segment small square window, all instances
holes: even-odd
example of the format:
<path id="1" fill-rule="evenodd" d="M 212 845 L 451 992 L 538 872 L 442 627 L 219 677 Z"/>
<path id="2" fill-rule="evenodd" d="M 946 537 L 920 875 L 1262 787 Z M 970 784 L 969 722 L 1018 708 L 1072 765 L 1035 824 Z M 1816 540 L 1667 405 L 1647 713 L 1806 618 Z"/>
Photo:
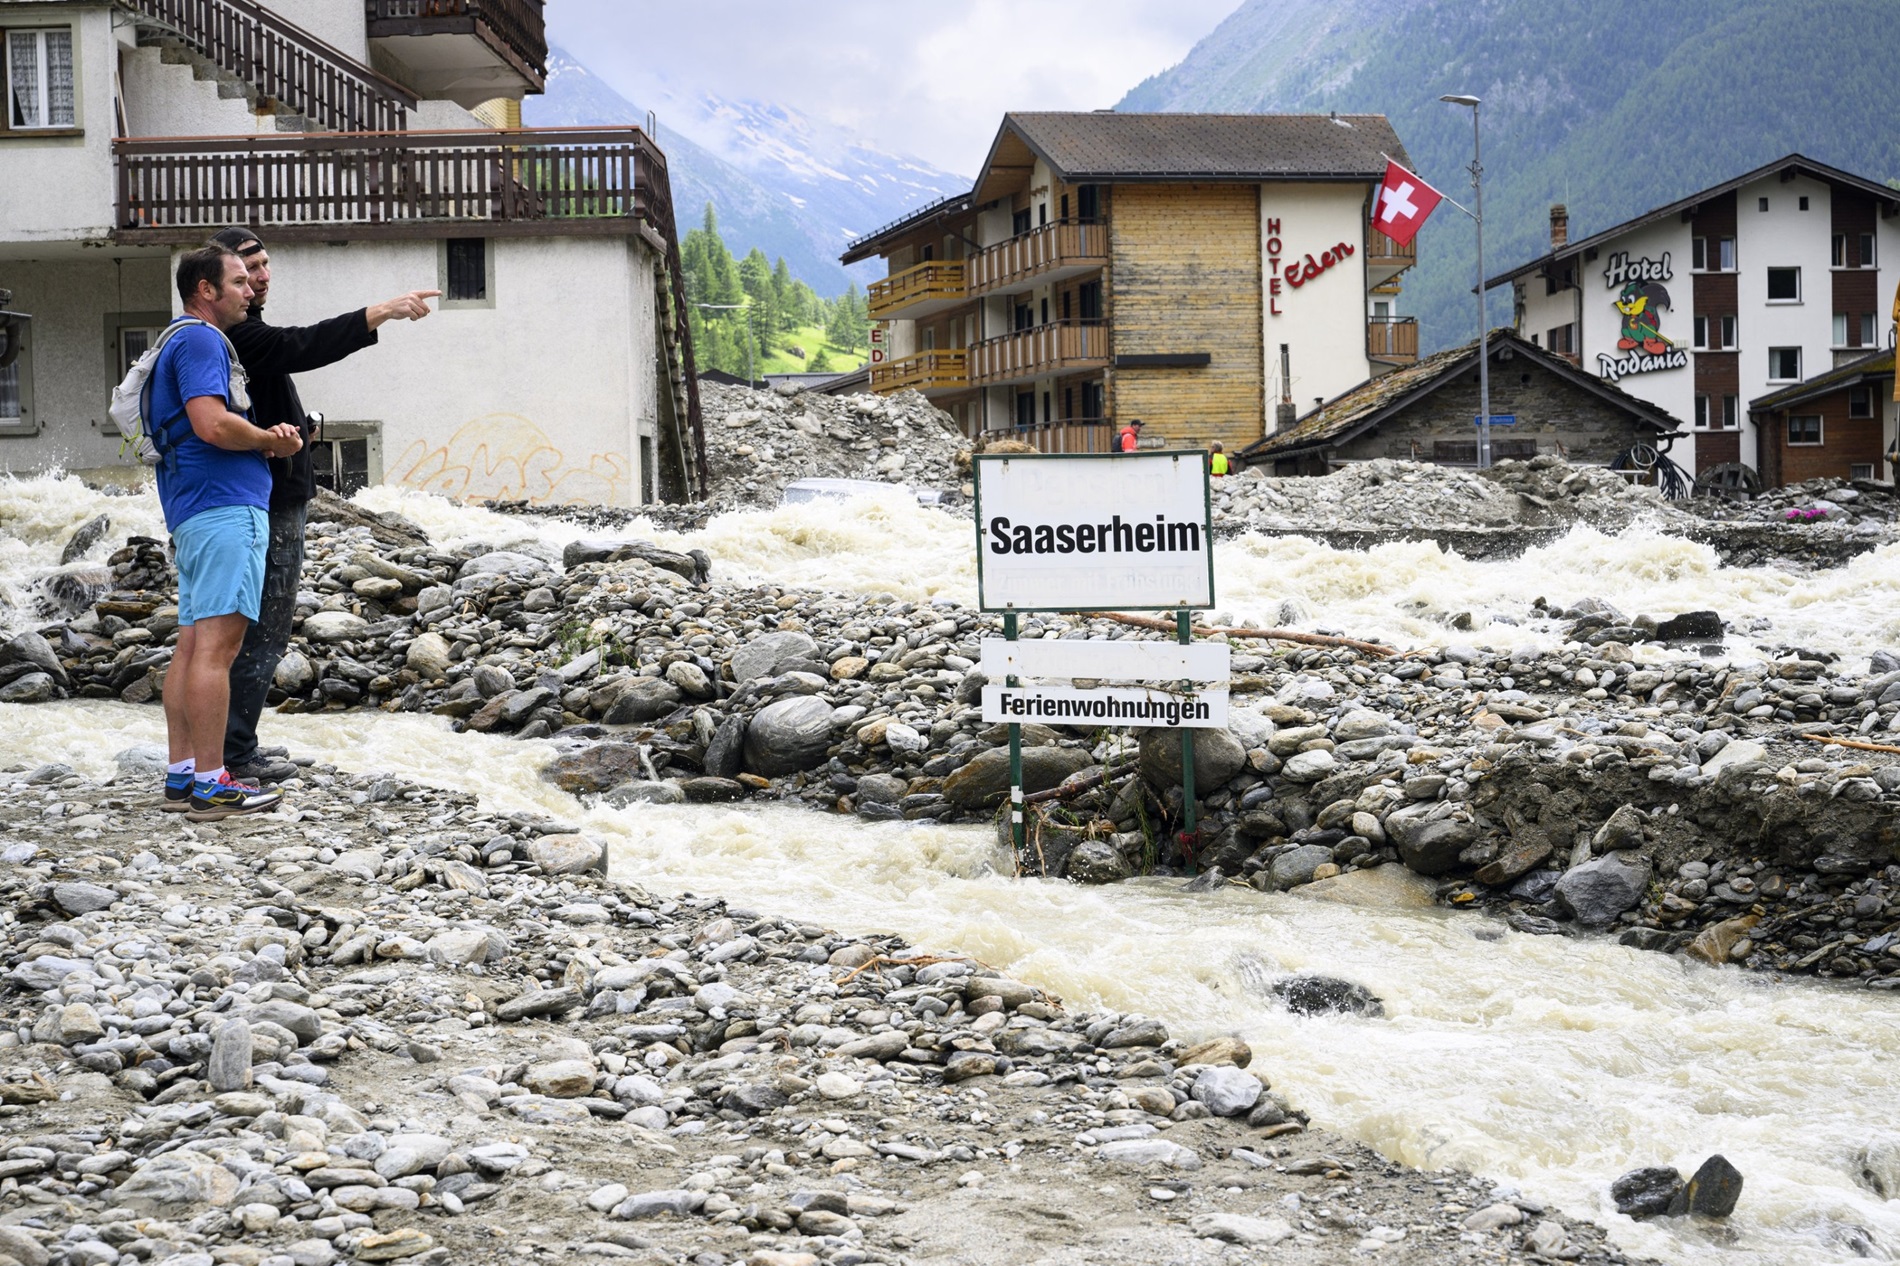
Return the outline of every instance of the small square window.
<path id="1" fill-rule="evenodd" d="M 481 238 L 455 238 L 447 240 L 447 283 L 444 298 L 449 301 L 463 301 L 482 302 L 488 300 L 486 240 Z"/>
<path id="2" fill-rule="evenodd" d="M 1767 270 L 1767 300 L 1772 303 L 1781 302 L 1800 302 L 1800 268 L 1778 268 L 1772 267 Z"/>
<path id="3" fill-rule="evenodd" d="M 1798 198 L 1798 209 L 1804 212 L 1810 210 L 1810 201 L 1808 196 L 1803 195 Z"/>
<path id="4" fill-rule="evenodd" d="M 1768 348 L 1769 362 L 1769 377 L 1771 381 L 1799 381 L 1800 377 L 1801 349 L 1797 347 Z"/>
<path id="5" fill-rule="evenodd" d="M 1822 418 L 1817 415 L 1790 415 L 1787 420 L 1787 443 L 1791 446 L 1817 446 L 1822 444 Z"/>
<path id="6" fill-rule="evenodd" d="M 1871 388 L 1866 384 L 1851 386 L 1848 391 L 1848 417 L 1859 419 L 1871 418 L 1873 416 Z"/>
<path id="7" fill-rule="evenodd" d="M 1856 463 L 1850 465 L 1850 479 L 1872 481 L 1874 477 L 1874 463 Z"/>
<path id="8" fill-rule="evenodd" d="M 1769 199 L 1765 196 L 1758 198 L 1758 211 L 1766 213 L 1769 209 Z"/>
<path id="9" fill-rule="evenodd" d="M 1876 266 L 1876 235 L 1872 233 L 1864 233 L 1859 235 L 1859 253 L 1858 266 L 1864 268 L 1871 268 Z"/>
<path id="10" fill-rule="evenodd" d="M 1723 271 L 1733 271 L 1736 267 L 1736 259 L 1735 240 L 1729 236 L 1718 240 L 1719 268 Z"/>

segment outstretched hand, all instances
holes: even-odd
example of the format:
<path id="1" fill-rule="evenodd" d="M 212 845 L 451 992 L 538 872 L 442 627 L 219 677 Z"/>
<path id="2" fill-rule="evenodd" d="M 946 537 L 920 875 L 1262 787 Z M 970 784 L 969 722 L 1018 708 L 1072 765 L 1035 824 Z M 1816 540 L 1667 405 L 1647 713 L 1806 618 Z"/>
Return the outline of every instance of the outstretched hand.
<path id="1" fill-rule="evenodd" d="M 406 293 L 367 309 L 366 316 L 369 328 L 373 330 L 383 323 L 396 319 L 419 320 L 429 315 L 431 311 L 428 300 L 440 297 L 440 290 L 419 290 Z"/>

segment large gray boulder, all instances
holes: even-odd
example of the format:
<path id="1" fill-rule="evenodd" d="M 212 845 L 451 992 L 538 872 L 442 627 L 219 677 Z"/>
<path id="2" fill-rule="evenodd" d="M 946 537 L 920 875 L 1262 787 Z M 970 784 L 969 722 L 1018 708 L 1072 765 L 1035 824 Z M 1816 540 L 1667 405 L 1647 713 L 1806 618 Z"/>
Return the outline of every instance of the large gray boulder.
<path id="1" fill-rule="evenodd" d="M 950 775 L 945 781 L 942 792 L 948 802 L 960 809 L 971 810 L 993 807 L 1007 796 L 1010 787 L 1008 749 L 1000 747 L 987 750 Z M 1087 750 L 1061 747 L 1032 747 L 1022 751 L 1023 783 L 1026 794 L 1049 789 L 1058 785 L 1066 778 L 1093 763 Z"/>
<path id="2" fill-rule="evenodd" d="M 606 724 L 634 724 L 648 722 L 665 716 L 681 703 L 683 695 L 677 687 L 661 677 L 632 677 L 614 698 L 602 718 Z"/>
<path id="3" fill-rule="evenodd" d="M 753 716 L 747 728 L 744 747 L 746 769 L 761 776 L 775 777 L 811 769 L 825 762 L 832 739 L 834 709 L 820 697 L 801 695 L 775 701 L 761 709 Z"/>
<path id="4" fill-rule="evenodd" d="M 1304 845 L 1289 849 L 1275 857 L 1269 868 L 1270 885 L 1275 890 L 1282 890 L 1302 885 L 1312 881 L 1317 867 L 1334 861 L 1333 851 L 1330 847 L 1318 845 Z"/>
<path id="5" fill-rule="evenodd" d="M 1241 771 L 1246 762 L 1246 748 L 1235 735 L 1226 729 L 1204 728 L 1193 730 L 1194 775 L 1196 797 L 1212 793 Z M 1181 731 L 1150 729 L 1143 733 L 1139 746 L 1139 769 L 1149 783 L 1159 787 L 1180 786 L 1183 780 Z"/>
<path id="6" fill-rule="evenodd" d="M 753 679 L 773 676 L 781 671 L 781 665 L 794 661 L 817 658 L 819 653 L 816 641 L 803 632 L 785 631 L 761 635 L 735 649 L 727 662 L 734 681 L 741 684 Z"/>
<path id="7" fill-rule="evenodd" d="M 1636 853 L 1614 852 L 1572 867 L 1556 882 L 1555 899 L 1585 926 L 1602 926 L 1611 923 L 1621 914 L 1640 903 L 1652 875 L 1650 864 Z"/>
<path id="8" fill-rule="evenodd" d="M 1448 802 L 1409 805 L 1390 814 L 1384 825 L 1389 840 L 1393 843 L 1405 865 L 1418 874 L 1433 876 L 1445 873 L 1457 865 L 1460 853 L 1477 838 L 1477 827 L 1472 823 L 1454 816 L 1454 805 Z"/>
<path id="9" fill-rule="evenodd" d="M 24 676 L 31 670 L 46 674 L 53 682 L 62 687 L 71 685 L 66 670 L 49 642 L 38 633 L 27 631 L 17 635 L 0 647 L 0 666 L 20 669 L 11 676 Z"/>
<path id="10" fill-rule="evenodd" d="M 745 738 L 747 727 L 746 717 L 735 713 L 727 716 L 720 722 L 706 748 L 702 765 L 705 775 L 721 779 L 733 779 L 743 768 Z"/>

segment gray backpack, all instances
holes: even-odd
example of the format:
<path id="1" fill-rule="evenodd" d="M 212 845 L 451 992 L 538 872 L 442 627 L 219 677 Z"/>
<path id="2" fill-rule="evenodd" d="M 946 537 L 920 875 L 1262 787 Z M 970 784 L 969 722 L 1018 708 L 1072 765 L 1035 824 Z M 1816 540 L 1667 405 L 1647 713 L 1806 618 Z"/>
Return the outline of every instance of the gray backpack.
<path id="1" fill-rule="evenodd" d="M 114 390 L 108 412 L 122 436 L 120 456 L 133 453 L 141 464 L 154 466 L 169 462 L 174 445 L 167 443 L 156 422 L 148 418 L 150 381 L 160 355 L 173 336 L 190 324 L 216 329 L 198 318 L 180 317 L 167 327 L 155 345 L 140 355 Z M 226 335 L 218 331 L 227 349 L 231 374 L 226 396 L 227 406 L 236 413 L 249 409 L 248 379 L 236 350 Z"/>

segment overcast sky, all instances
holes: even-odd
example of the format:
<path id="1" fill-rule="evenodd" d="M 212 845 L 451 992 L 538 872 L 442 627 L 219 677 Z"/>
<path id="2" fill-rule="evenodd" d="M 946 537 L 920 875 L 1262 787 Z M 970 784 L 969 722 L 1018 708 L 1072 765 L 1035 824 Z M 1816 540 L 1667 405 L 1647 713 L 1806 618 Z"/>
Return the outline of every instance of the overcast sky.
<path id="1" fill-rule="evenodd" d="M 1241 0 L 972 0 L 946 5 L 829 0 L 803 5 L 763 0 L 555 0 L 547 6 L 550 38 L 644 108 L 638 89 L 657 73 L 673 91 L 773 102 L 852 130 L 881 149 L 917 156 L 963 177 L 975 174 L 1004 110 L 1090 109 L 1110 107 L 1141 80 L 1180 61 Z"/>

